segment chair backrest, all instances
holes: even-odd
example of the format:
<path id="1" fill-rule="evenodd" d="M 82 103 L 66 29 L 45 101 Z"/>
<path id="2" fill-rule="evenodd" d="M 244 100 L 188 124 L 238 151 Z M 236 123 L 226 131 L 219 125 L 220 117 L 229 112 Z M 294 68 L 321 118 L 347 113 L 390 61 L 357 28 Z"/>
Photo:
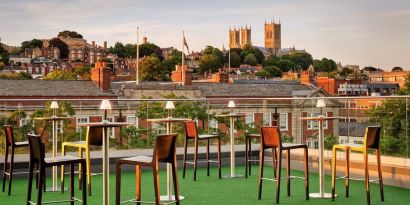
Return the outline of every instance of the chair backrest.
<path id="1" fill-rule="evenodd" d="M 30 154 L 30 163 L 32 162 L 36 162 L 43 163 L 45 156 L 45 150 L 44 145 L 41 141 L 41 139 L 39 135 L 31 134 L 27 134 L 28 140 L 29 140 Z"/>
<path id="2" fill-rule="evenodd" d="M 160 162 L 174 162 L 176 154 L 176 142 L 177 134 L 166 134 L 164 135 L 158 135 L 156 138 L 155 143 L 153 157 L 154 155 L 153 160 L 157 160 Z"/>
<path id="3" fill-rule="evenodd" d="M 368 126 L 366 129 L 365 135 L 364 138 L 364 143 L 368 149 L 369 148 L 378 149 L 380 144 L 381 128 L 380 126 Z"/>
<path id="4" fill-rule="evenodd" d="M 4 125 L 3 128 L 4 126 L 4 131 L 6 139 L 7 146 L 8 145 L 14 145 L 15 142 L 14 139 L 13 129 L 11 125 Z"/>
<path id="5" fill-rule="evenodd" d="M 186 138 L 196 138 L 198 136 L 196 124 L 194 121 L 186 121 L 184 122 L 185 134 Z"/>
<path id="6" fill-rule="evenodd" d="M 262 144 L 264 148 L 273 148 L 280 147 L 282 146 L 281 142 L 281 138 L 279 128 L 275 126 L 272 126 L 268 127 L 261 127 L 261 144 Z"/>
<path id="7" fill-rule="evenodd" d="M 86 140 L 88 144 L 89 145 L 102 146 L 103 140 L 103 128 L 101 127 L 89 127 L 91 126 L 87 127 L 87 133 Z"/>

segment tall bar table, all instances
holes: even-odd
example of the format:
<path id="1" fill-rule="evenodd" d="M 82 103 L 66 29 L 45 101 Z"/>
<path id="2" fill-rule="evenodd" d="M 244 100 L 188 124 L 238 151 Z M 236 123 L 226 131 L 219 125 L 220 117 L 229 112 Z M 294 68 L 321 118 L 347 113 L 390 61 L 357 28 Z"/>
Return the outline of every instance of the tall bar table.
<path id="1" fill-rule="evenodd" d="M 230 176 L 224 176 L 227 178 L 234 178 L 243 177 L 243 175 L 235 174 L 235 153 L 234 134 L 234 123 L 235 119 L 240 117 L 244 117 L 247 115 L 243 113 L 230 113 L 228 114 L 219 114 L 215 116 L 218 117 L 228 117 L 230 120 L 230 168 L 231 166 Z"/>
<path id="2" fill-rule="evenodd" d="M 331 120 L 340 119 L 339 117 L 326 117 L 322 115 L 320 115 L 316 117 L 303 117 L 300 119 L 305 120 L 311 120 L 318 121 L 319 125 L 319 157 L 318 161 L 319 167 L 319 192 L 317 193 L 311 193 L 308 195 L 312 198 L 332 198 L 331 193 L 325 193 L 324 186 L 324 139 L 323 126 L 323 122 Z"/>
<path id="3" fill-rule="evenodd" d="M 41 138 L 46 128 L 47 123 L 51 122 L 52 124 L 52 156 L 55 157 L 57 156 L 58 147 L 57 130 L 57 121 L 61 121 L 63 120 L 70 119 L 73 117 L 62 117 L 54 116 L 50 117 L 42 117 L 34 118 L 34 120 L 43 121 L 45 122 L 45 126 L 41 134 Z M 62 190 L 57 186 L 58 171 L 56 166 L 52 167 L 52 186 L 51 188 L 47 188 L 46 191 L 51 191 L 56 192 Z"/>
<path id="4" fill-rule="evenodd" d="M 102 144 L 103 157 L 103 201 L 102 205 L 108 205 L 109 203 L 109 151 L 109 143 L 108 139 L 107 130 L 109 128 L 122 127 L 126 126 L 131 125 L 130 123 L 110 122 L 102 122 L 98 123 L 94 123 L 80 124 L 77 126 L 81 126 L 98 127 L 103 128 L 103 146 Z"/>
<path id="5" fill-rule="evenodd" d="M 167 129 L 167 134 L 171 134 L 172 132 L 172 123 L 177 122 L 182 122 L 191 120 L 192 119 L 184 118 L 178 118 L 169 117 L 165 118 L 161 118 L 151 119 L 147 119 L 148 122 L 157 123 L 166 123 Z M 172 168 L 170 164 L 167 164 L 167 195 L 160 196 L 160 200 L 163 201 L 174 201 L 175 199 L 175 195 L 173 195 L 172 190 L 172 183 L 171 178 L 172 180 L 171 172 Z M 180 195 L 179 196 L 179 200 L 181 200 L 185 199 L 185 197 Z"/>

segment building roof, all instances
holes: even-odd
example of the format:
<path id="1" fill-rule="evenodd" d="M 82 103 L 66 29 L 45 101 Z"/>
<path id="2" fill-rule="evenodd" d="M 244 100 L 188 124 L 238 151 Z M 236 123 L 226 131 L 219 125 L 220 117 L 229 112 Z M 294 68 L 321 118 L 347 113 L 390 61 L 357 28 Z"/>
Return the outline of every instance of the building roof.
<path id="1" fill-rule="evenodd" d="M 59 80 L 0 80 L 0 96 L 7 97 L 18 97 L 22 96 L 29 97 L 91 97 L 116 97 L 112 92 L 105 92 L 101 91 L 99 87 L 95 83 L 91 81 L 81 81 Z"/>
<path id="2" fill-rule="evenodd" d="M 344 122 L 339 122 L 339 136 L 349 136 L 347 135 L 354 137 L 363 137 L 365 133 L 366 128 L 369 126 L 374 126 L 375 124 L 366 123 L 348 122 L 350 123 Z"/>

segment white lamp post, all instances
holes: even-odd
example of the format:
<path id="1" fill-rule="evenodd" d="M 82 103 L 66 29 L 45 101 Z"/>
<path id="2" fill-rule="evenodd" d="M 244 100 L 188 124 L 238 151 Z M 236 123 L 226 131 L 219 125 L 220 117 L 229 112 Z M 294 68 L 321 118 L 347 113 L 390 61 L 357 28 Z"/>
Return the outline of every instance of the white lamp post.
<path id="1" fill-rule="evenodd" d="M 175 109 L 175 107 L 173 101 L 167 101 L 165 108 L 166 109 L 168 110 L 168 118 L 172 118 L 172 114 L 171 110 L 174 109 Z"/>
<path id="2" fill-rule="evenodd" d="M 326 107 L 325 101 L 322 99 L 318 99 L 316 107 L 319 108 L 320 108 L 320 115 L 322 115 L 322 108 L 325 107 Z"/>
<path id="3" fill-rule="evenodd" d="M 107 123 L 108 122 L 107 119 L 107 110 L 111 110 L 111 108 L 112 110 L 111 105 L 109 100 L 102 100 L 101 105 L 100 103 L 100 108 L 98 109 L 104 110 L 104 118 L 103 123 Z"/>
<path id="4" fill-rule="evenodd" d="M 52 101 L 51 105 L 50 106 L 51 109 L 53 109 L 53 117 L 56 117 L 56 109 L 60 108 L 59 107 L 58 103 L 56 102 L 58 101 Z"/>
<path id="5" fill-rule="evenodd" d="M 229 100 L 228 107 L 231 108 L 231 113 L 233 113 L 233 108 L 235 108 L 236 107 L 235 102 L 231 100 L 230 102 Z"/>

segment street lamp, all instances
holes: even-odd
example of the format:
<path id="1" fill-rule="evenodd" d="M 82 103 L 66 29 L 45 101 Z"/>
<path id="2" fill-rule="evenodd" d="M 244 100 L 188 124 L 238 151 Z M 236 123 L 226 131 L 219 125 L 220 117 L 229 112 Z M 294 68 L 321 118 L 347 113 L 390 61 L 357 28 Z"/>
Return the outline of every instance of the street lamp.
<path id="1" fill-rule="evenodd" d="M 173 101 L 167 101 L 165 108 L 166 109 L 168 110 L 168 118 L 172 118 L 172 111 L 170 110 L 175 109 L 175 107 Z"/>
<path id="2" fill-rule="evenodd" d="M 58 101 L 52 101 L 51 105 L 50 106 L 51 109 L 53 109 L 53 116 L 51 117 L 56 117 L 56 109 L 60 108 L 59 107 L 58 103 L 56 102 Z"/>
<path id="3" fill-rule="evenodd" d="M 323 107 L 326 107 L 325 101 L 322 99 L 318 99 L 316 106 L 318 108 L 320 108 L 320 115 L 322 115 L 322 111 Z"/>
<path id="4" fill-rule="evenodd" d="M 229 101 L 228 106 L 231 110 L 231 113 L 233 113 L 233 108 L 235 108 L 236 107 L 235 102 L 231 100 L 232 101 Z"/>

